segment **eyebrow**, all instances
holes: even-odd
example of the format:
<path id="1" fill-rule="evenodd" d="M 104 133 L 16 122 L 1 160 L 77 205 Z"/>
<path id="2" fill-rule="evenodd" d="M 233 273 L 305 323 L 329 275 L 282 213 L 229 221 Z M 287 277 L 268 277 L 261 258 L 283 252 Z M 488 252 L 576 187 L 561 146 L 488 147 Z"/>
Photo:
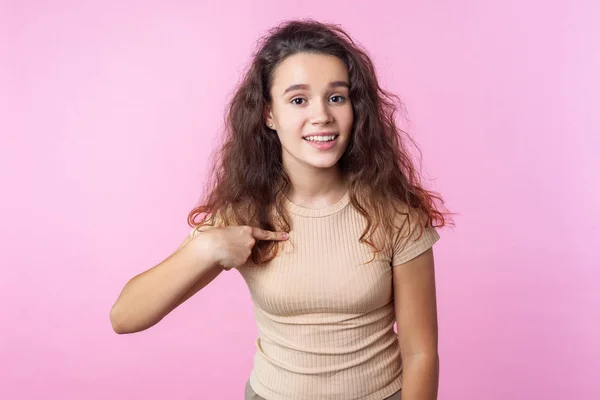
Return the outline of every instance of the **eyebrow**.
<path id="1" fill-rule="evenodd" d="M 310 86 L 305 84 L 294 84 L 296 85 L 289 86 L 283 93 L 284 95 L 289 92 L 295 90 L 307 90 L 311 87 Z M 344 87 L 349 88 L 349 84 L 347 82 L 343 81 L 334 81 L 330 83 L 329 83 L 328 87 L 331 88 Z"/>

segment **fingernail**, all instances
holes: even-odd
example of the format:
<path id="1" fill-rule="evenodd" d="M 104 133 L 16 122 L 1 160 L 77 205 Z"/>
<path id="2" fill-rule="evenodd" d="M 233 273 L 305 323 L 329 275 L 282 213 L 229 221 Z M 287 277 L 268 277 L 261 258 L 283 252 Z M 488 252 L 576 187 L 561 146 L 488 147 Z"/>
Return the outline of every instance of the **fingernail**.
<path id="1" fill-rule="evenodd" d="M 290 236 L 286 233 L 282 233 L 284 234 L 282 235 L 284 239 L 288 239 L 289 237 Z"/>

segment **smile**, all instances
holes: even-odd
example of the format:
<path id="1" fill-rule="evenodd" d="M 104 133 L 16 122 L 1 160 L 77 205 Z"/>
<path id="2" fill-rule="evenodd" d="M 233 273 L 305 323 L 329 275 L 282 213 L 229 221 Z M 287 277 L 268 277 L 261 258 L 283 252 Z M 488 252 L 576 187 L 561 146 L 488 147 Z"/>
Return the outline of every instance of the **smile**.
<path id="1" fill-rule="evenodd" d="M 307 141 L 323 142 L 327 142 L 335 140 L 339 135 L 335 134 L 330 135 L 314 136 L 306 137 L 302 138 Z"/>
<path id="2" fill-rule="evenodd" d="M 334 148 L 337 144 L 337 140 L 339 136 L 337 133 L 333 135 L 313 136 L 302 138 L 306 143 L 312 147 L 322 151 L 330 150 Z"/>

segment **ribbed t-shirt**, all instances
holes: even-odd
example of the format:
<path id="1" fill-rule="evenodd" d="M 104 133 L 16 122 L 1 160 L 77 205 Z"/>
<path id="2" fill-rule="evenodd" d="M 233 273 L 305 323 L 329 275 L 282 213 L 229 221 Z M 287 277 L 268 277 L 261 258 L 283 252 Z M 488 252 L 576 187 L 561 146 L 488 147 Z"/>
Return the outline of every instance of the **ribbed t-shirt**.
<path id="1" fill-rule="evenodd" d="M 402 368 L 399 344 L 394 328 L 395 318 L 392 281 L 392 268 L 410 260 L 427 250 L 440 238 L 435 228 L 420 229 L 414 217 L 401 230 L 410 229 L 411 235 L 392 242 L 376 255 L 367 243 L 360 243 L 359 239 L 366 226 L 366 220 L 350 203 L 349 192 L 335 204 L 321 209 L 304 208 L 286 199 L 285 207 L 290 212 L 291 228 L 289 240 L 281 242 L 280 252 L 274 260 L 259 266 L 247 264 L 238 269 L 248 286 L 254 306 L 255 319 L 258 329 L 253 369 L 249 379 L 252 389 L 259 395 L 269 400 L 313 399 L 328 400 L 380 400 L 397 392 L 402 387 Z M 376 234 L 374 239 L 383 237 Z"/>

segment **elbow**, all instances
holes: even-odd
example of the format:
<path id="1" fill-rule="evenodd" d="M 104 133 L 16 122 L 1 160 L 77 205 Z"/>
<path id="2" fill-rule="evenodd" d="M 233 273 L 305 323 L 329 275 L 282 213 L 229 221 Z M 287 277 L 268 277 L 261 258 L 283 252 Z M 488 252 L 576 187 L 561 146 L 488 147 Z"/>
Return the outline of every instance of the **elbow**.
<path id="1" fill-rule="evenodd" d="M 406 364 L 414 363 L 419 364 L 423 363 L 428 364 L 432 364 L 439 365 L 439 352 L 432 350 L 430 351 L 415 352 L 406 354 L 402 357 L 403 362 Z"/>
<path id="2" fill-rule="evenodd" d="M 126 318 L 124 317 L 117 304 L 116 304 L 111 308 L 110 315 L 110 320 L 113 331 L 118 334 L 125 334 L 132 333 L 135 331 L 128 327 Z"/>
<path id="3" fill-rule="evenodd" d="M 129 334 L 139 332 L 147 329 L 155 325 L 158 321 L 148 323 L 147 321 L 140 320 L 127 315 L 128 314 L 122 311 L 117 303 L 111 308 L 110 315 L 110 320 L 112 328 L 114 332 L 120 335 L 125 334 Z"/>

